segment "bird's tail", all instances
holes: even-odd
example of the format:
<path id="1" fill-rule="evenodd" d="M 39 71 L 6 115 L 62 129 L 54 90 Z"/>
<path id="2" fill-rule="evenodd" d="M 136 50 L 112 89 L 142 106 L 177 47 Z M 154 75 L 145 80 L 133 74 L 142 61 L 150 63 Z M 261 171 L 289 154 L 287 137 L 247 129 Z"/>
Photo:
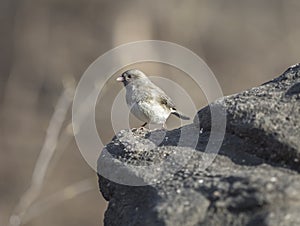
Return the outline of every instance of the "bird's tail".
<path id="1" fill-rule="evenodd" d="M 174 109 L 172 109 L 171 114 L 173 114 L 179 118 L 185 120 L 190 120 L 190 117 L 186 116 L 182 113 Z"/>

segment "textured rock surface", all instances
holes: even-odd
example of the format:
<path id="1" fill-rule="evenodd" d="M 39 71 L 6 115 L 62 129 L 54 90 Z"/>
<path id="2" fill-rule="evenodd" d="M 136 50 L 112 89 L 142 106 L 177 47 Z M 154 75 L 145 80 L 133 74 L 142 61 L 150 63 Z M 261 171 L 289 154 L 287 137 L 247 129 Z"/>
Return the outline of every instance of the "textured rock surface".
<path id="1" fill-rule="evenodd" d="M 300 121 L 299 117 L 300 109 L 300 66 L 296 65 L 290 68 L 281 76 L 259 87 L 218 100 L 207 107 L 199 111 L 192 124 L 172 131 L 154 131 L 150 132 L 146 130 L 126 131 L 121 131 L 106 148 L 102 153 L 98 161 L 99 183 L 102 194 L 109 203 L 105 216 L 105 225 L 168 225 L 277 225 L 300 225 L 300 220 L 298 216 L 300 211 Z M 227 127 L 224 141 L 218 154 L 204 152 L 206 146 L 211 133 L 210 108 L 225 109 L 227 114 Z M 206 168 L 205 163 L 213 157 L 213 162 Z M 184 141 L 180 140 L 183 135 Z"/>

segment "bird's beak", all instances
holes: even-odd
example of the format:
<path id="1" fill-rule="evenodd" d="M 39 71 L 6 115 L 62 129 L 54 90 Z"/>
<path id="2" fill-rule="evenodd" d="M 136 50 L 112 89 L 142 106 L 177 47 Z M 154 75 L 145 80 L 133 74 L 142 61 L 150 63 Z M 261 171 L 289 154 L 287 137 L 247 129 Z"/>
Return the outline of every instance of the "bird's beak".
<path id="1" fill-rule="evenodd" d="M 116 81 L 121 82 L 125 81 L 124 80 L 124 78 L 122 77 L 118 77 L 116 80 Z"/>

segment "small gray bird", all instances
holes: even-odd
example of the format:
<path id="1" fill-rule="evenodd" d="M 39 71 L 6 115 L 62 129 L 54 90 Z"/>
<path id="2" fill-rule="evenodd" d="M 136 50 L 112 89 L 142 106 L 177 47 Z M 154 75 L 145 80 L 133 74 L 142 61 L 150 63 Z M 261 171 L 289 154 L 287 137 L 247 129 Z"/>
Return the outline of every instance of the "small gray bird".
<path id="1" fill-rule="evenodd" d="M 129 107 L 132 114 L 145 123 L 141 126 L 143 127 L 147 125 L 147 123 L 162 124 L 165 128 L 165 123 L 169 116 L 173 114 L 180 118 L 184 120 L 189 120 L 190 118 L 184 115 L 180 112 L 176 110 L 175 105 L 170 97 L 166 95 L 164 91 L 151 82 L 143 72 L 139 70 L 135 69 L 130 70 L 126 71 L 119 77 L 116 80 L 123 83 L 126 89 L 126 102 Z"/>

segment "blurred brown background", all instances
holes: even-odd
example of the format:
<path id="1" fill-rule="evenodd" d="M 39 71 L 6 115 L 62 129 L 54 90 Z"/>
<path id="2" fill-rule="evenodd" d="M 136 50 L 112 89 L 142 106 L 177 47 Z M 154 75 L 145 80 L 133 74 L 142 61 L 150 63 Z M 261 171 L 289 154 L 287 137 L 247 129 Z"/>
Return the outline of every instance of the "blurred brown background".
<path id="1" fill-rule="evenodd" d="M 1 108 L 0 117 L 0 225 L 8 225 L 10 216 L 22 195 L 30 185 L 34 167 L 45 140 L 47 129 L 58 99 L 63 91 L 63 82 L 73 77 L 77 83 L 82 74 L 96 58 L 112 48 L 131 41 L 147 39 L 155 39 L 173 42 L 189 48 L 205 60 L 217 77 L 225 95 L 237 92 L 260 84 L 280 74 L 289 66 L 299 62 L 300 41 L 300 0 L 262 0 L 244 1 L 236 0 L 200 1 L 196 0 L 184 1 L 175 0 L 153 1 L 130 0 L 124 1 L 82 0 L 1 0 L 0 5 L 0 104 Z M 98 191 L 96 174 L 83 159 L 73 139 L 70 125 L 71 115 L 69 108 L 55 153 L 46 176 L 42 191 L 37 200 L 46 200 L 40 207 L 31 210 L 32 215 L 25 225 L 58 225 L 102 225 L 106 203 Z M 97 111 L 97 122 L 101 136 L 106 143 L 114 135 L 109 121 L 110 111 L 109 104 L 121 86 L 114 85 L 114 93 L 102 92 L 102 104 Z M 177 70 L 149 64 L 137 66 L 149 72 L 171 74 Z M 197 107 L 205 105 L 201 92 L 192 83 L 188 88 Z M 83 186 L 77 186 L 79 181 L 83 181 Z M 47 205 L 54 200 L 55 205 Z M 91 181 L 86 183 L 85 178 Z M 105 87 L 110 87 L 111 82 Z M 133 122 L 136 127 L 138 122 Z"/>

